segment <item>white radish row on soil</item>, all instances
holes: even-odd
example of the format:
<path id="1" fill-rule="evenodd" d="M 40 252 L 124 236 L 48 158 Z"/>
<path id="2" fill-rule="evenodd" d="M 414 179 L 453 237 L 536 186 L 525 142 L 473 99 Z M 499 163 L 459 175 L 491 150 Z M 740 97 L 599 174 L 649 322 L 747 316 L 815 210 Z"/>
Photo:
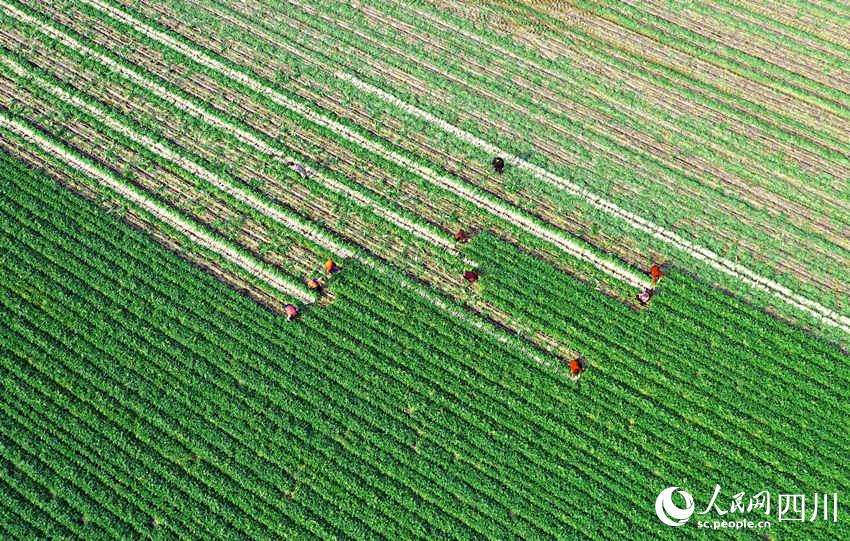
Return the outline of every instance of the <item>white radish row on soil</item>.
<path id="1" fill-rule="evenodd" d="M 186 236 L 199 245 L 219 255 L 270 285 L 279 291 L 306 304 L 314 303 L 314 299 L 298 286 L 277 276 L 268 270 L 258 261 L 213 238 L 199 228 L 177 216 L 170 210 L 146 197 L 114 176 L 90 165 L 32 130 L 28 126 L 4 116 L 0 116 L 0 125 L 8 130 L 40 148 L 47 153 L 83 172 L 104 186 L 140 207 Z"/>
<path id="2" fill-rule="evenodd" d="M 368 140 L 352 130 L 294 101 L 245 74 L 228 67 L 200 51 L 194 49 L 154 29 L 122 11 L 96 0 L 81 0 L 86 3 L 131 26 L 144 35 L 241 84 L 317 124 L 332 130 L 339 135 L 384 158 L 417 174 L 426 180 L 496 214 L 506 221 L 522 227 L 527 231 L 581 260 L 591 263 L 603 272 L 636 288 L 645 289 L 650 285 L 646 279 L 621 266 L 597 256 L 590 248 L 567 238 L 564 234 L 541 226 L 495 199 L 477 194 L 450 178 L 439 174 L 431 169 L 417 164 L 380 144 Z"/>
<path id="3" fill-rule="evenodd" d="M 469 133 L 454 126 L 381 90 L 350 75 L 337 73 L 338 77 L 399 107 L 411 114 L 444 130 L 489 153 L 507 157 L 508 162 L 529 172 L 540 180 L 557 186 L 581 198 L 590 205 L 620 218 L 632 227 L 645 232 L 676 247 L 692 257 L 706 262 L 713 267 L 761 291 L 769 293 L 791 305 L 814 316 L 824 323 L 837 327 L 850 334 L 850 319 L 834 312 L 809 299 L 807 299 L 785 287 L 753 272 L 739 264 L 730 261 L 707 249 L 697 246 L 674 233 L 617 206 L 564 179 L 482 140 Z"/>

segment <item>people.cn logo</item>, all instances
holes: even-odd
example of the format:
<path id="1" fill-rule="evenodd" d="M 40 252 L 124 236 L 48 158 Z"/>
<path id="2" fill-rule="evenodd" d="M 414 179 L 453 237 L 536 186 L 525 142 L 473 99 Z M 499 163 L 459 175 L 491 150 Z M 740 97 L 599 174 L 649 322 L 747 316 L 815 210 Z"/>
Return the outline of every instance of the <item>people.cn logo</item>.
<path id="1" fill-rule="evenodd" d="M 678 487 L 669 487 L 662 491 L 657 497 L 655 507 L 658 518 L 665 524 L 669 526 L 680 526 L 686 523 L 694 512 L 695 508 L 694 500 L 691 494 L 683 490 L 678 490 Z M 685 507 L 681 508 L 674 504 L 672 500 L 674 492 L 678 492 L 684 498 Z"/>

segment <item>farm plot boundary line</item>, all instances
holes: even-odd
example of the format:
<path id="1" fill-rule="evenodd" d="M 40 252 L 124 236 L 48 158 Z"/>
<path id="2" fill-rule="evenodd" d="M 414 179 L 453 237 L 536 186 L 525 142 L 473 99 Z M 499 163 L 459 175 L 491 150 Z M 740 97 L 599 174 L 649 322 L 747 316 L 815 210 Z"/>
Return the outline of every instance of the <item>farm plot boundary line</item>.
<path id="1" fill-rule="evenodd" d="M 295 285 L 262 268 L 261 263 L 216 240 L 192 224 L 177 216 L 171 211 L 118 180 L 113 174 L 104 172 L 95 167 L 37 133 L 30 127 L 10 118 L 4 114 L 0 114 L 0 126 L 21 137 L 50 155 L 81 171 L 104 186 L 140 207 L 186 236 L 195 243 L 221 256 L 282 292 L 306 304 L 312 304 L 315 299 Z"/>
<path id="2" fill-rule="evenodd" d="M 403 287 L 409 289 L 439 309 L 485 333 L 501 343 L 512 346 L 520 353 L 526 356 L 538 364 L 551 370 L 558 375 L 566 377 L 566 373 L 559 369 L 556 364 L 540 357 L 513 337 L 509 337 L 484 322 L 469 316 L 453 308 L 433 294 L 416 284 L 403 277 L 399 278 L 393 273 L 393 278 Z M 344 256 L 350 255 L 354 259 L 372 268 L 381 274 L 386 275 L 391 274 L 380 263 L 370 258 L 357 255 L 352 249 L 341 246 L 337 243 L 327 244 L 320 242 L 325 237 L 317 234 L 315 242 L 321 246 Z M 40 23 L 22 13 L 18 13 L 35 24 L 42 25 Z M 270 152 L 279 153 L 256 139 L 257 143 L 266 147 Z M 74 45 L 79 45 L 76 41 L 67 36 L 63 36 L 66 40 L 70 40 Z M 7 6 L 4 1 L 0 0 L 0 5 Z M 133 72 L 122 68 L 122 72 Z M 200 109 L 194 108 L 197 112 L 202 113 Z M 121 67 L 109 61 L 117 68 Z M 184 103 L 191 105 L 188 101 Z M 88 49 L 80 46 L 84 50 Z M 311 297 L 310 302 L 314 301 Z M 91 54 L 95 54 L 92 50 Z"/>
<path id="3" fill-rule="evenodd" d="M 434 116 L 428 112 L 406 103 L 394 96 L 349 74 L 337 72 L 337 77 L 366 92 L 371 93 L 421 119 L 431 123 L 488 153 L 507 156 L 509 163 L 531 173 L 537 179 L 563 189 L 598 209 L 605 211 L 621 219 L 634 228 L 650 234 L 654 237 L 664 241 L 698 259 L 706 262 L 714 268 L 755 288 L 773 295 L 797 308 L 813 315 L 825 323 L 837 327 L 850 334 L 850 318 L 836 313 L 819 304 L 804 297 L 779 284 L 759 275 L 737 263 L 730 261 L 707 249 L 697 246 L 674 233 L 595 195 L 584 188 L 576 185 L 563 178 L 532 164 Z"/>
<path id="4" fill-rule="evenodd" d="M 275 103 L 306 118 L 316 124 L 327 128 L 361 147 L 417 174 L 425 180 L 485 209 L 489 212 L 547 242 L 551 243 L 570 255 L 593 265 L 601 271 L 638 289 L 650 288 L 649 281 L 633 272 L 598 256 L 588 247 L 584 247 L 559 232 L 535 223 L 499 200 L 490 197 L 477 194 L 450 178 L 439 174 L 430 168 L 422 166 L 376 142 L 367 139 L 345 126 L 295 101 L 263 84 L 256 79 L 226 66 L 203 52 L 188 46 L 138 20 L 127 13 L 96 0 L 80 0 L 80 2 L 89 5 L 130 26 L 147 37 L 188 57 L 196 62 L 229 78 L 268 98 Z M 0 0 L 0 5 L 6 4 Z"/>

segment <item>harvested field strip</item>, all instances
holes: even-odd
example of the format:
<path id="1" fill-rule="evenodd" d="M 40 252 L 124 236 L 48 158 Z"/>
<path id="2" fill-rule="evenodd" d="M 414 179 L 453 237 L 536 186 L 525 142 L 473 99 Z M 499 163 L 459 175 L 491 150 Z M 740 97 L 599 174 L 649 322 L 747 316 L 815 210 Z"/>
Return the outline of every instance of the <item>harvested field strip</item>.
<path id="1" fill-rule="evenodd" d="M 609 86 L 626 85 L 635 92 L 651 97 L 662 109 L 667 109 L 671 102 L 689 110 L 696 107 L 710 115 L 730 118 L 734 123 L 743 122 L 741 135 L 746 136 L 756 128 L 763 129 L 789 143 L 801 145 L 834 160 L 840 160 L 846 165 L 848 145 L 826 138 L 814 138 L 814 134 L 791 118 L 766 111 L 756 103 L 727 95 L 714 86 L 689 79 L 676 70 L 656 64 L 650 64 L 636 52 L 623 51 L 608 45 L 574 27 L 567 28 L 561 21 L 550 20 L 559 30 L 568 31 L 572 39 L 570 46 L 544 35 L 546 41 L 531 40 L 516 32 L 512 35 L 527 47 L 519 49 L 525 55 L 545 54 L 554 62 L 562 55 L 571 58 L 580 55 L 582 66 L 601 77 L 606 78 Z M 499 44 L 513 51 L 518 48 L 501 38 Z M 446 10 L 432 11 L 432 17 L 446 18 Z M 472 36 L 480 33 L 463 29 L 463 36 Z M 462 24 L 461 20 L 455 17 L 452 24 Z M 487 35 L 487 41 L 497 39 L 497 36 Z M 561 61 L 558 69 L 569 68 L 569 62 L 565 67 Z M 573 51 L 571 47 L 579 47 L 578 51 Z M 635 80 L 642 83 L 635 86 Z"/>
<path id="2" fill-rule="evenodd" d="M 794 271 L 793 270 L 793 266 L 791 267 L 786 268 L 788 269 L 783 269 L 783 271 L 788 270 Z M 820 285 L 821 288 L 826 287 L 830 287 L 825 285 L 827 284 L 820 284 Z M 801 276 L 801 279 L 805 281 L 808 279 L 804 276 Z M 796 246 L 796 243 L 795 244 Z"/>
<path id="3" fill-rule="evenodd" d="M 196 242 L 201 246 L 221 256 L 285 294 L 305 303 L 312 303 L 315 298 L 300 287 L 277 276 L 276 272 L 252 257 L 228 245 L 224 241 L 218 240 L 176 215 L 170 210 L 155 202 L 132 187 L 118 180 L 113 174 L 103 171 L 38 134 L 22 123 L 14 120 L 5 114 L 0 114 L 0 126 L 25 139 L 54 157 L 84 172 L 101 184 L 142 208 Z"/>
<path id="4" fill-rule="evenodd" d="M 721 5 L 728 6 L 741 16 L 751 17 L 763 22 L 772 29 L 789 31 L 807 40 L 829 49 L 836 54 L 850 50 L 850 41 L 846 34 L 846 25 L 850 15 L 850 10 L 831 2 L 807 2 L 791 1 L 786 5 L 790 10 L 777 10 L 768 5 L 747 0 L 735 0 L 728 2 L 722 2 Z"/>
<path id="5" fill-rule="evenodd" d="M 718 42 L 723 41 L 730 47 L 757 58 L 761 58 L 784 67 L 790 71 L 844 93 L 850 88 L 850 74 L 842 64 L 850 61 L 850 55 L 827 42 L 811 39 L 798 33 L 789 32 L 780 25 L 768 24 L 731 8 L 731 4 L 720 1 L 711 4 L 695 3 L 676 16 L 677 24 Z"/>
<path id="6" fill-rule="evenodd" d="M 715 86 L 717 90 L 739 99 L 752 100 L 774 114 L 791 116 L 808 129 L 820 131 L 845 143 L 850 142 L 840 126 L 844 113 L 837 106 L 828 104 L 820 100 L 818 104 L 809 104 L 800 99 L 793 100 L 784 90 L 771 88 L 776 84 L 772 79 L 753 72 L 738 73 L 730 64 L 719 59 L 708 49 L 700 50 L 679 42 L 659 32 L 654 32 L 647 26 L 641 26 L 603 7 L 593 6 L 586 2 L 577 2 L 581 7 L 588 8 L 593 15 L 585 19 L 587 33 L 605 43 L 608 47 L 631 51 L 661 67 L 674 70 L 691 81 Z M 560 20 L 560 13 L 546 13 L 554 20 Z"/>
<path id="7" fill-rule="evenodd" d="M 715 268 L 743 281 L 749 285 L 768 292 L 799 309 L 813 314 L 823 322 L 850 333 L 850 319 L 825 308 L 816 302 L 804 298 L 781 285 L 758 275 L 740 265 L 722 258 L 712 251 L 696 246 L 674 233 L 663 229 L 657 225 L 619 207 L 566 180 L 491 145 L 417 108 L 399 102 L 408 112 L 435 124 L 447 131 L 455 134 L 493 154 L 506 155 L 512 163 L 529 171 L 542 181 L 554 183 L 580 197 L 588 203 L 623 220 L 629 225 L 673 245 L 692 257 L 706 261 Z M 360 88 L 380 96 L 390 102 L 398 102 L 396 98 L 367 83 L 346 76 Z"/>
<path id="8" fill-rule="evenodd" d="M 796 213 L 794 212 L 789 212 L 787 208 L 783 206 L 779 207 L 785 210 L 771 210 L 773 215 L 781 217 L 782 220 L 788 220 L 788 216 Z M 728 208 L 723 210 L 724 213 L 731 213 L 737 218 L 739 222 L 744 222 L 753 227 L 757 225 L 753 222 L 747 222 L 744 216 L 736 211 Z M 833 234 L 829 237 L 832 242 L 840 243 L 847 243 Z M 795 223 L 799 224 L 803 224 L 807 227 L 811 227 L 811 221 L 805 221 L 795 220 Z M 758 196 L 756 196 L 756 200 L 761 201 L 758 206 L 761 206 L 762 202 L 773 203 L 773 200 L 765 200 Z M 799 207 L 797 212 L 805 212 L 805 208 Z M 756 203 L 752 203 L 752 199 L 748 197 L 747 202 L 749 204 L 758 204 Z M 821 220 L 818 221 L 826 227 L 826 222 Z M 695 195 L 693 199 L 702 198 Z M 468 108 L 464 107 L 465 111 Z M 480 159 L 479 156 L 476 160 Z M 819 284 L 822 286 L 825 284 Z"/>
<path id="9" fill-rule="evenodd" d="M 398 226 L 405 227 L 407 231 L 413 231 L 417 237 L 423 238 L 423 232 L 428 236 L 427 241 L 432 244 L 436 242 L 440 244 L 443 249 L 447 246 L 447 242 L 441 239 L 435 234 L 428 235 L 424 230 L 423 226 L 417 225 L 409 219 L 399 215 L 393 212 L 378 208 L 375 204 L 371 205 L 378 215 L 388 219 Z M 266 146 L 260 141 L 253 141 L 260 150 L 265 150 L 270 153 L 279 154 L 279 152 Z M 326 177 L 323 177 L 326 183 L 335 182 Z M 347 189 L 348 192 L 353 193 L 351 189 Z M 250 141 L 249 137 L 242 138 Z M 235 129 L 231 124 L 229 127 Z M 339 186 L 339 182 L 334 184 Z M 364 199 L 362 196 L 358 199 Z"/>
<path id="10" fill-rule="evenodd" d="M 380 144 L 365 138 L 355 131 L 291 99 L 261 83 L 257 79 L 225 65 L 206 54 L 150 27 L 121 11 L 95 0 L 94 2 L 83 2 L 99 9 L 134 28 L 154 40 L 221 74 L 237 83 L 265 96 L 277 104 L 335 132 L 340 136 L 398 165 L 416 173 L 426 180 L 479 205 L 508 221 L 521 226 L 577 258 L 599 266 L 601 270 L 636 287 L 645 287 L 646 281 L 634 275 L 623 267 L 618 268 L 616 264 L 594 253 L 593 249 L 541 225 L 498 202 L 491 197 L 476 193 L 452 179 L 438 174 L 433 169 L 420 165 Z"/>
<path id="11" fill-rule="evenodd" d="M 846 118 L 847 113 L 848 95 L 845 90 L 836 89 L 821 81 L 801 76 L 781 65 L 793 57 L 793 50 L 784 47 L 776 52 L 764 49 L 753 54 L 739 51 L 734 45 L 741 48 L 742 39 L 733 40 L 731 35 L 732 25 L 724 26 L 724 32 L 712 38 L 703 35 L 707 25 L 697 25 L 683 24 L 681 16 L 670 15 L 652 3 L 637 9 L 631 0 L 621 4 L 605 3 L 605 7 L 595 7 L 595 12 L 606 20 L 645 36 L 673 50 L 683 51 L 692 58 L 698 56 L 734 75 L 729 78 L 730 84 L 738 74 L 767 88 L 776 87 L 778 94 L 795 98 L 790 110 L 794 110 L 798 103 L 808 103 L 820 109 L 822 113 L 830 112 L 838 118 Z M 712 11 L 696 8 L 702 20 L 712 16 Z M 817 118 L 817 108 L 810 112 Z M 686 9 L 682 12 L 686 14 L 690 11 Z M 816 77 L 812 70 L 809 74 Z"/>
<path id="12" fill-rule="evenodd" d="M 91 49 L 81 45 L 76 41 L 64 34 L 53 29 L 49 26 L 45 25 L 38 26 L 43 30 L 46 28 L 49 35 L 60 38 L 65 45 L 71 47 L 76 50 L 82 50 L 91 56 L 100 59 L 106 58 L 104 56 L 92 51 Z M 125 75 L 132 77 L 135 75 L 134 80 L 138 80 L 140 76 L 134 71 L 126 68 L 120 69 L 114 61 L 107 59 L 107 63 Z M 174 96 L 155 84 L 153 90 L 159 93 L 165 92 L 164 96 L 169 97 Z M 472 212 L 478 212 L 475 207 L 467 202 Z M 532 238 L 532 242 L 535 243 L 540 240 L 524 235 L 527 237 Z M 20 12 L 16 11 L 14 13 L 27 17 Z M 589 264 L 587 268 L 592 268 Z M 461 197 L 460 200 L 465 202 Z"/>
<path id="13" fill-rule="evenodd" d="M 164 158 L 189 172 L 265 215 L 283 224 L 294 232 L 307 238 L 316 244 L 331 250 L 340 257 L 347 258 L 354 256 L 352 252 L 340 246 L 328 237 L 319 233 L 312 227 L 306 226 L 281 210 L 262 201 L 244 190 L 239 188 L 210 171 L 176 153 L 165 145 L 139 133 L 112 118 L 103 108 L 91 104 L 77 96 L 73 96 L 42 78 L 27 72 L 25 68 L 8 57 L 0 56 L 0 60 L 24 78 L 31 77 L 33 81 L 60 99 L 87 112 L 105 125 L 138 143 L 147 147 Z"/>
<path id="14" fill-rule="evenodd" d="M 292 230 L 309 238 L 311 234 L 280 212 L 241 190 L 230 185 L 215 177 L 214 173 L 208 171 L 167 149 L 160 143 L 132 131 L 106 116 L 106 112 L 102 107 L 93 105 L 76 96 L 72 97 L 63 90 L 51 85 L 43 79 L 26 71 L 23 67 L 10 58 L 5 58 L 5 62 L 18 76 L 26 78 L 32 77 L 35 82 L 59 98 L 86 111 L 105 124 L 138 143 L 144 145 L 165 158 L 229 194 L 238 200 L 277 220 L 287 224 Z M 378 205 L 375 201 L 330 178 L 326 175 L 311 170 L 311 177 L 337 192 L 341 192 L 362 206 L 368 207 L 397 226 L 426 241 L 446 250 L 454 251 L 454 245 L 448 241 L 447 236 L 428 230 L 427 226 L 416 223 Z M 281 154 L 278 150 L 273 149 L 261 141 L 240 130 L 243 141 L 272 156 Z M 336 252 L 343 257 L 352 257 L 347 251 L 337 249 Z"/>
<path id="15" fill-rule="evenodd" d="M 522 350 L 528 354 L 534 359 L 545 366 L 553 367 L 553 364 L 549 361 L 542 359 L 535 354 L 530 352 L 524 347 L 520 346 Z M 432 302 L 436 302 L 439 306 L 446 307 L 445 303 L 434 296 L 429 296 Z M 484 328 L 483 324 L 479 322 L 474 322 L 473 324 L 481 326 L 481 328 Z M 499 337 L 500 340 L 504 340 L 504 337 Z M 326 248 L 333 248 L 328 246 L 323 247 Z M 409 287 L 410 283 L 405 282 Z M 468 316 L 460 316 L 465 318 Z M 454 312 L 459 314 L 461 312 Z"/>
<path id="16" fill-rule="evenodd" d="M 419 30 L 431 32 L 439 30 L 441 36 L 455 36 L 461 39 L 454 46 L 462 50 L 471 42 L 482 46 L 464 54 L 476 53 L 482 59 L 480 51 L 493 49 L 499 55 L 486 57 L 488 63 L 498 67 L 504 72 L 512 72 L 520 65 L 524 71 L 558 83 L 553 91 L 570 87 L 573 81 L 578 81 L 583 89 L 604 100 L 618 100 L 617 107 L 622 108 L 633 118 L 635 114 L 644 115 L 651 110 L 656 120 L 665 124 L 671 106 L 681 112 L 670 121 L 689 132 L 712 134 L 705 143 L 710 148 L 714 147 L 715 139 L 726 143 L 725 147 L 734 153 L 744 152 L 751 147 L 762 152 L 748 155 L 757 161 L 765 156 L 779 151 L 813 173 L 814 164 L 838 176 L 848 176 L 846 167 L 831 171 L 835 164 L 823 159 L 818 159 L 809 151 L 797 145 L 790 145 L 787 138 L 778 139 L 757 128 L 758 121 L 753 118 L 746 119 L 740 116 L 730 117 L 706 107 L 694 98 L 684 102 L 671 88 L 661 93 L 643 73 L 631 73 L 628 80 L 619 76 L 607 66 L 595 61 L 591 67 L 589 57 L 583 60 L 584 72 L 562 62 L 555 66 L 549 59 L 529 60 L 537 57 L 537 50 L 524 50 L 524 55 L 517 54 L 512 46 L 498 42 L 498 36 L 488 34 L 485 38 L 418 8 L 412 21 L 419 22 Z M 814 189 L 808 185 L 820 180 L 815 177 L 803 182 L 797 182 L 795 188 L 807 192 Z M 801 173 L 773 160 L 770 165 L 793 176 Z M 692 114 L 698 114 L 699 120 L 687 120 Z M 723 124 L 724 130 L 710 129 Z M 397 11 L 398 16 L 405 16 L 404 11 Z M 446 17 L 445 12 L 440 12 L 439 17 Z M 811 193 L 820 193 L 819 189 Z"/>

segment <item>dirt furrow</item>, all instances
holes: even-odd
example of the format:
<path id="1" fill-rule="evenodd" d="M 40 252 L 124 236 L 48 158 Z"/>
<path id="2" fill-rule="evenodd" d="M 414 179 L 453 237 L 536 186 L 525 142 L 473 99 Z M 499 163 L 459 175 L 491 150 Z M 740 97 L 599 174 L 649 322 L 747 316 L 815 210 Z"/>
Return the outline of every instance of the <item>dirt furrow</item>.
<path id="1" fill-rule="evenodd" d="M 831 21 L 819 14 L 810 13 L 802 7 L 788 3 L 784 4 L 782 9 L 776 9 L 771 4 L 754 2 L 747 0 L 728 0 L 732 3 L 752 13 L 758 14 L 787 26 L 806 32 L 826 41 L 845 49 L 850 49 L 850 38 L 845 25 L 836 21 Z M 831 2 L 809 2 L 812 6 L 828 11 L 845 19 L 850 18 L 850 13 L 834 9 Z"/>

